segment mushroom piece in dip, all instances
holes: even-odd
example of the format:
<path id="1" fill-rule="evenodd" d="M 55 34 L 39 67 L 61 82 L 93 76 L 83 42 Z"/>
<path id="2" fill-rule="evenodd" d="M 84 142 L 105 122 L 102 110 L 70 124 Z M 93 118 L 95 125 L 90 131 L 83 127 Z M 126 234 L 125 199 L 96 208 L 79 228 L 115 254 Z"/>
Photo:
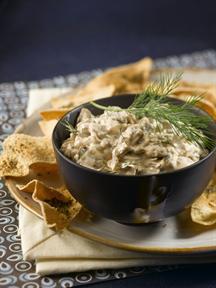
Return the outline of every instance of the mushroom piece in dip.
<path id="1" fill-rule="evenodd" d="M 75 132 L 71 133 L 69 138 L 64 141 L 61 147 L 63 154 L 82 166 L 88 167 L 99 171 L 115 173 L 115 174 L 138 175 L 157 173 L 164 171 L 170 171 L 182 168 L 192 164 L 207 155 L 207 150 L 201 148 L 198 144 L 190 142 L 182 136 L 175 134 L 171 125 L 168 121 L 158 122 L 152 118 L 143 117 L 139 119 L 133 114 L 124 110 L 116 112 L 106 111 L 99 116 L 95 116 L 87 109 L 83 107 L 78 118 Z"/>

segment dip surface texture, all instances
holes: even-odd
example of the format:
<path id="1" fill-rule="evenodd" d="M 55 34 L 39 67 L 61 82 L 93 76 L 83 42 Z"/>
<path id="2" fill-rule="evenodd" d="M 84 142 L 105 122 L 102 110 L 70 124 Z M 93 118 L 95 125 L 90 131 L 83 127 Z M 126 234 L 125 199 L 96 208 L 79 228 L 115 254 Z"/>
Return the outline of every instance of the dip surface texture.
<path id="1" fill-rule="evenodd" d="M 183 137 L 175 134 L 170 123 L 166 121 L 160 123 L 153 119 L 145 117 L 137 120 L 136 116 L 126 111 L 113 112 L 107 111 L 96 117 L 87 109 L 83 107 L 77 120 L 76 131 L 71 133 L 69 138 L 64 141 L 61 147 L 63 154 L 82 166 L 88 167 L 99 171 L 115 173 L 115 174 L 138 175 L 157 173 L 164 171 L 170 171 L 182 168 L 192 164 L 207 155 L 207 151 L 201 148 L 198 144 L 190 142 Z"/>

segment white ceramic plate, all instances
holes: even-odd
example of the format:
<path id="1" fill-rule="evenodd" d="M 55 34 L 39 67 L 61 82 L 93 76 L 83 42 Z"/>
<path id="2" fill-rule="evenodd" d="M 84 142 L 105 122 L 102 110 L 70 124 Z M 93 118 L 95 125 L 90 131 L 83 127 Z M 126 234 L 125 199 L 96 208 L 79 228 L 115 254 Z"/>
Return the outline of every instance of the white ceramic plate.
<path id="1" fill-rule="evenodd" d="M 216 252 L 216 226 L 208 228 L 193 223 L 190 219 L 189 211 L 185 211 L 176 217 L 171 217 L 162 222 L 153 224 L 146 224 L 142 226 L 128 226 L 103 218 L 96 219 L 92 222 L 88 223 L 73 223 L 70 228 L 71 231 L 87 238 L 98 241 L 102 243 L 116 247 L 137 251 L 174 254 L 178 253 L 183 254 L 188 254 L 199 252 Z M 28 193 L 21 192 L 15 188 L 16 182 L 8 178 L 7 183 L 12 195 L 18 202 L 33 213 L 40 217 L 42 217 L 40 209 L 37 203 L 34 202 Z M 37 136 L 41 135 L 39 127 L 37 123 L 39 119 L 39 115 L 37 111 L 32 116 L 25 120 L 23 124 L 19 127 L 18 132 Z M 200 70 L 188 70 L 185 74 L 191 80 L 195 80 L 198 76 L 200 82 L 207 83 L 216 83 L 216 71 Z M 124 198 L 122 201 L 126 201 Z"/>

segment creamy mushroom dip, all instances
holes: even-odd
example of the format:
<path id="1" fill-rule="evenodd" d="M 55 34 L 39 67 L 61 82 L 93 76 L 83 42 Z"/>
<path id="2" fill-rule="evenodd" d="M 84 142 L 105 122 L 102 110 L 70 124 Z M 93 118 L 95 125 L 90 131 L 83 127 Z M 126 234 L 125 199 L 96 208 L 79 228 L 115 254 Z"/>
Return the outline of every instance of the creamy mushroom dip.
<path id="1" fill-rule="evenodd" d="M 129 175 L 140 175 L 156 173 L 163 171 L 170 171 L 182 168 L 192 164 L 206 155 L 207 151 L 201 148 L 198 144 L 190 142 L 182 136 L 178 136 L 174 134 L 171 124 L 166 121 L 160 123 L 153 119 L 145 117 L 138 119 L 132 114 L 126 111 L 113 112 L 107 111 L 98 116 L 94 116 L 88 109 L 83 108 L 81 111 L 77 121 L 76 132 L 71 133 L 69 138 L 64 141 L 61 147 L 61 151 L 68 157 L 80 165 L 100 171 Z"/>

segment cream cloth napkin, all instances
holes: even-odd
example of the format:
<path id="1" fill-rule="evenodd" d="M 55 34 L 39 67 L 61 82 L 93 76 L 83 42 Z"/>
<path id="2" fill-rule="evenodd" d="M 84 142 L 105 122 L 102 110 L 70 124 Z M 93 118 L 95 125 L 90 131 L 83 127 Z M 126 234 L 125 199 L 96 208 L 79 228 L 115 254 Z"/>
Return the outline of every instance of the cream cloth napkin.
<path id="1" fill-rule="evenodd" d="M 24 260 L 35 260 L 36 264 L 36 272 L 42 275 L 80 271 L 85 271 L 93 269 L 118 268 L 146 265 L 159 265 L 208 262 L 214 262 L 214 257 L 192 256 L 185 257 L 181 256 L 158 256 L 137 252 L 128 251 L 107 246 L 84 238 L 65 230 L 61 233 L 57 233 L 47 227 L 43 221 L 36 216 L 20 206 L 19 215 L 19 229 L 21 236 L 21 242 Z M 43 89 L 30 91 L 29 102 L 26 115 L 30 115 L 37 109 L 54 96 L 67 92 L 69 90 L 54 88 L 56 89 Z"/>

